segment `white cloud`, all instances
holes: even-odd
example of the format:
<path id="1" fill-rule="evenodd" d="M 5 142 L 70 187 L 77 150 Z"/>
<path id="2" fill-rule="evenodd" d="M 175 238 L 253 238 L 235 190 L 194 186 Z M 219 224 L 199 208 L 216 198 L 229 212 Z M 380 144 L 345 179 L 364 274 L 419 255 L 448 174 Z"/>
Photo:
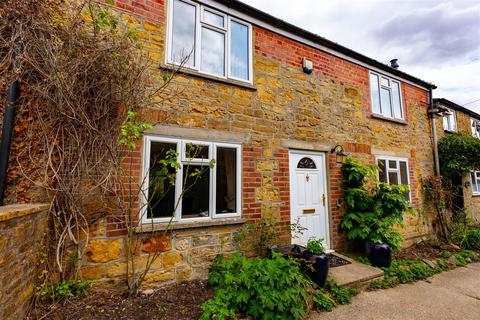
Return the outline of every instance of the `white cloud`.
<path id="1" fill-rule="evenodd" d="M 375 59 L 386 63 L 393 58 L 399 58 L 400 69 L 426 81 L 434 83 L 439 87 L 434 92 L 435 97 L 443 97 L 462 105 L 480 98 L 480 2 L 476 0 L 405 0 L 401 1 L 387 0 L 304 0 L 293 2 L 289 0 L 241 0 L 259 9 Z M 480 112 L 480 102 L 465 105 L 476 112 Z"/>

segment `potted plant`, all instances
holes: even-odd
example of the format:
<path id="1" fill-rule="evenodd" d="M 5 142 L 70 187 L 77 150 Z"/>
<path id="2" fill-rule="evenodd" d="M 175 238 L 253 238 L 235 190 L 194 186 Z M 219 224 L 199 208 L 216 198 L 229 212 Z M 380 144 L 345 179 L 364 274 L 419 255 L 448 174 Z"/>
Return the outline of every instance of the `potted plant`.
<path id="1" fill-rule="evenodd" d="M 303 253 L 303 258 L 308 261 L 311 268 L 307 272 L 309 276 L 318 286 L 323 287 L 327 278 L 329 269 L 329 263 L 328 256 L 325 252 L 325 249 L 323 245 L 323 239 L 318 239 L 312 236 L 307 243 L 306 249 Z"/>
<path id="2" fill-rule="evenodd" d="M 400 249 L 403 238 L 398 227 L 403 225 L 403 213 L 411 209 L 408 199 L 408 188 L 403 185 L 392 185 L 378 181 L 377 176 L 378 166 L 367 167 L 349 158 L 346 163 L 342 166 L 343 180 L 342 184 L 344 192 L 344 214 L 341 226 L 348 233 L 348 240 L 360 239 L 365 242 L 366 253 L 372 265 L 380 267 L 390 267 L 392 250 Z"/>

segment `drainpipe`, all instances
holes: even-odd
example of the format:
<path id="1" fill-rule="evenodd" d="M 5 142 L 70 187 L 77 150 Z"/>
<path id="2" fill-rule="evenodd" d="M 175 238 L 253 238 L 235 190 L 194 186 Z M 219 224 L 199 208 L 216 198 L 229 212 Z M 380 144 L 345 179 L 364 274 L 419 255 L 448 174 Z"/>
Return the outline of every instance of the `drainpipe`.
<path id="1" fill-rule="evenodd" d="M 438 145 L 438 141 L 436 123 L 436 118 L 435 114 L 430 114 L 431 118 L 432 130 L 433 134 L 434 154 L 435 169 L 435 173 L 439 178 L 440 176 L 440 167 L 439 160 Z M 432 88 L 430 88 L 429 91 L 429 100 L 430 100 L 429 104 L 430 110 L 434 110 L 433 101 L 433 97 Z"/>
<path id="2" fill-rule="evenodd" d="M 4 201 L 4 191 L 6 186 L 8 163 L 9 157 L 10 145 L 14 122 L 15 110 L 15 103 L 18 99 L 20 95 L 20 87 L 19 83 L 16 79 L 10 87 L 8 91 L 8 103 L 7 107 L 5 111 L 3 124 L 1 145 L 0 146 L 0 206 L 2 206 Z"/>

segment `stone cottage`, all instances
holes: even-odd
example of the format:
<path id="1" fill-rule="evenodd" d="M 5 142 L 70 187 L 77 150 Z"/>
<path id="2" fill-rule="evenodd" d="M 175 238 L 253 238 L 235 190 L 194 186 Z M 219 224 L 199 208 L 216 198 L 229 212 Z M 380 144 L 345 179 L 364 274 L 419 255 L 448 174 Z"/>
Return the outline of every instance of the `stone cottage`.
<path id="1" fill-rule="evenodd" d="M 446 135 L 457 132 L 462 132 L 473 135 L 475 137 L 480 139 L 480 114 L 474 112 L 446 99 L 433 99 L 435 104 L 447 109 L 450 113 L 441 121 L 437 122 L 437 130 L 439 139 Z M 463 206 L 467 211 L 467 216 L 472 219 L 476 220 L 480 220 L 480 172 L 472 172 L 469 176 L 464 177 L 462 183 L 463 187 Z"/>
<path id="2" fill-rule="evenodd" d="M 340 250 L 346 246 L 346 235 L 340 229 L 342 214 L 341 165 L 340 156 L 345 153 L 370 164 L 379 164 L 379 178 L 387 183 L 408 185 L 410 202 L 420 215 L 406 215 L 405 244 L 423 239 L 435 223 L 421 184 L 421 177 L 434 176 L 433 127 L 427 111 L 431 104 L 434 85 L 401 71 L 395 63 L 388 65 L 290 24 L 235 0 L 115 0 L 111 6 L 123 23 L 136 30 L 160 77 L 163 70 L 172 70 L 184 65 L 168 87 L 174 94 L 161 105 L 143 111 L 153 128 L 147 131 L 131 158 L 134 180 L 147 186 L 155 170 L 154 163 L 175 149 L 182 166 L 175 171 L 176 185 L 158 199 L 152 197 L 152 190 L 146 190 L 146 198 L 155 202 L 141 214 L 142 226 L 137 232 L 171 230 L 167 235 L 145 240 L 140 249 L 139 263 L 152 249 L 162 251 L 145 280 L 145 284 L 207 276 L 210 263 L 217 254 L 235 252 L 234 233 L 248 221 L 257 221 L 267 216 L 274 217 L 281 241 L 304 243 L 311 237 L 322 238 L 327 249 Z M 126 274 L 124 222 L 115 215 L 109 215 L 91 227 L 82 274 L 83 278 L 105 283 L 117 282 Z M 184 176 L 188 167 L 201 170 L 196 184 L 184 194 L 175 210 L 175 203 L 182 193 Z M 295 223 L 306 229 L 302 236 L 291 239 L 290 223 Z M 193 144 L 199 152 L 193 158 L 188 154 Z M 173 212 L 173 223 L 169 224 Z"/>

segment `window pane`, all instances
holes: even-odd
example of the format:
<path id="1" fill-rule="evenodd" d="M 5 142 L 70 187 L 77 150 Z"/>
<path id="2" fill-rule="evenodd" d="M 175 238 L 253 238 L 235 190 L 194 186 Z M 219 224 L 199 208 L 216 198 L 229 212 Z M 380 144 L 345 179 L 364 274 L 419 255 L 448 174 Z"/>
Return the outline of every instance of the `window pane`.
<path id="1" fill-rule="evenodd" d="M 390 90 L 383 88 L 381 90 L 381 98 L 382 114 L 388 117 L 392 117 L 391 103 L 390 96 Z"/>
<path id="2" fill-rule="evenodd" d="M 248 80 L 249 78 L 249 51 L 248 26 L 238 23 L 234 21 L 231 21 L 230 32 L 231 37 L 230 54 L 230 71 L 232 76 L 238 78 Z"/>
<path id="3" fill-rule="evenodd" d="M 186 158 L 189 159 L 209 159 L 209 146 L 187 143 L 186 146 Z"/>
<path id="4" fill-rule="evenodd" d="M 408 176 L 407 163 L 403 161 L 400 161 L 400 168 L 401 180 L 401 184 L 408 184 Z"/>
<path id="5" fill-rule="evenodd" d="M 236 204 L 237 186 L 236 182 L 237 172 L 237 150 L 233 148 L 228 148 L 218 147 L 217 151 L 216 168 L 217 172 L 216 183 L 216 214 L 232 213 L 236 213 Z"/>
<path id="6" fill-rule="evenodd" d="M 382 76 L 381 81 L 382 86 L 386 86 L 388 87 L 390 86 L 390 82 L 389 79 L 388 79 L 384 77 L 383 78 Z"/>
<path id="7" fill-rule="evenodd" d="M 454 131 L 456 131 L 456 121 L 455 112 L 453 111 L 449 111 L 453 113 L 450 115 L 449 116 L 449 130 Z"/>
<path id="8" fill-rule="evenodd" d="M 395 82 L 392 81 L 392 97 L 393 105 L 394 117 L 399 119 L 403 119 L 403 115 L 401 105 L 401 99 L 399 83 Z"/>
<path id="9" fill-rule="evenodd" d="M 204 13 L 204 20 L 205 22 L 218 27 L 223 28 L 224 28 L 225 24 L 224 23 L 224 16 L 216 14 L 212 12 L 205 10 Z"/>
<path id="10" fill-rule="evenodd" d="M 147 212 L 147 218 L 160 218 L 171 217 L 174 212 L 175 202 L 175 170 L 171 168 L 166 168 L 159 163 L 162 160 L 167 156 L 167 151 L 171 150 L 176 151 L 176 144 L 170 143 L 166 143 L 152 142 L 151 145 L 149 177 L 149 182 L 147 194 L 148 203 Z"/>
<path id="11" fill-rule="evenodd" d="M 449 122 L 448 117 L 443 117 L 443 124 L 444 130 L 449 130 Z"/>
<path id="12" fill-rule="evenodd" d="M 372 112 L 375 113 L 380 114 L 381 112 L 380 104 L 379 85 L 379 81 L 378 76 L 374 74 L 370 74 L 370 86 L 371 92 L 372 108 Z"/>
<path id="13" fill-rule="evenodd" d="M 389 169 L 397 169 L 397 161 L 391 160 L 389 160 Z"/>
<path id="14" fill-rule="evenodd" d="M 389 184 L 395 184 L 395 185 L 399 184 L 399 180 L 398 173 L 396 172 L 389 172 L 388 174 L 389 180 Z"/>
<path id="15" fill-rule="evenodd" d="M 172 3 L 174 4 L 173 11 L 173 23 L 172 46 L 172 58 L 174 62 L 179 63 L 185 62 L 184 63 L 189 66 L 195 66 L 195 34 L 196 12 L 196 7 L 181 1 L 177 0 Z"/>
<path id="16" fill-rule="evenodd" d="M 208 166 L 192 165 L 183 165 L 183 180 L 184 184 L 183 187 L 188 189 L 184 194 L 182 200 L 182 218 L 188 218 L 209 217 L 209 201 L 210 179 L 210 170 Z"/>
<path id="17" fill-rule="evenodd" d="M 387 182 L 386 175 L 387 170 L 386 169 L 386 161 L 384 160 L 380 160 L 378 161 L 379 171 L 379 181 L 383 182 Z"/>
<path id="18" fill-rule="evenodd" d="M 202 28 L 202 39 L 201 62 L 201 70 L 212 74 L 216 75 L 225 76 L 225 36 L 223 33 L 219 32 L 203 27 Z"/>
<path id="19" fill-rule="evenodd" d="M 476 174 L 475 172 L 472 172 L 471 175 L 472 184 L 473 192 L 477 193 L 480 192 L 480 179 L 477 179 Z"/>

